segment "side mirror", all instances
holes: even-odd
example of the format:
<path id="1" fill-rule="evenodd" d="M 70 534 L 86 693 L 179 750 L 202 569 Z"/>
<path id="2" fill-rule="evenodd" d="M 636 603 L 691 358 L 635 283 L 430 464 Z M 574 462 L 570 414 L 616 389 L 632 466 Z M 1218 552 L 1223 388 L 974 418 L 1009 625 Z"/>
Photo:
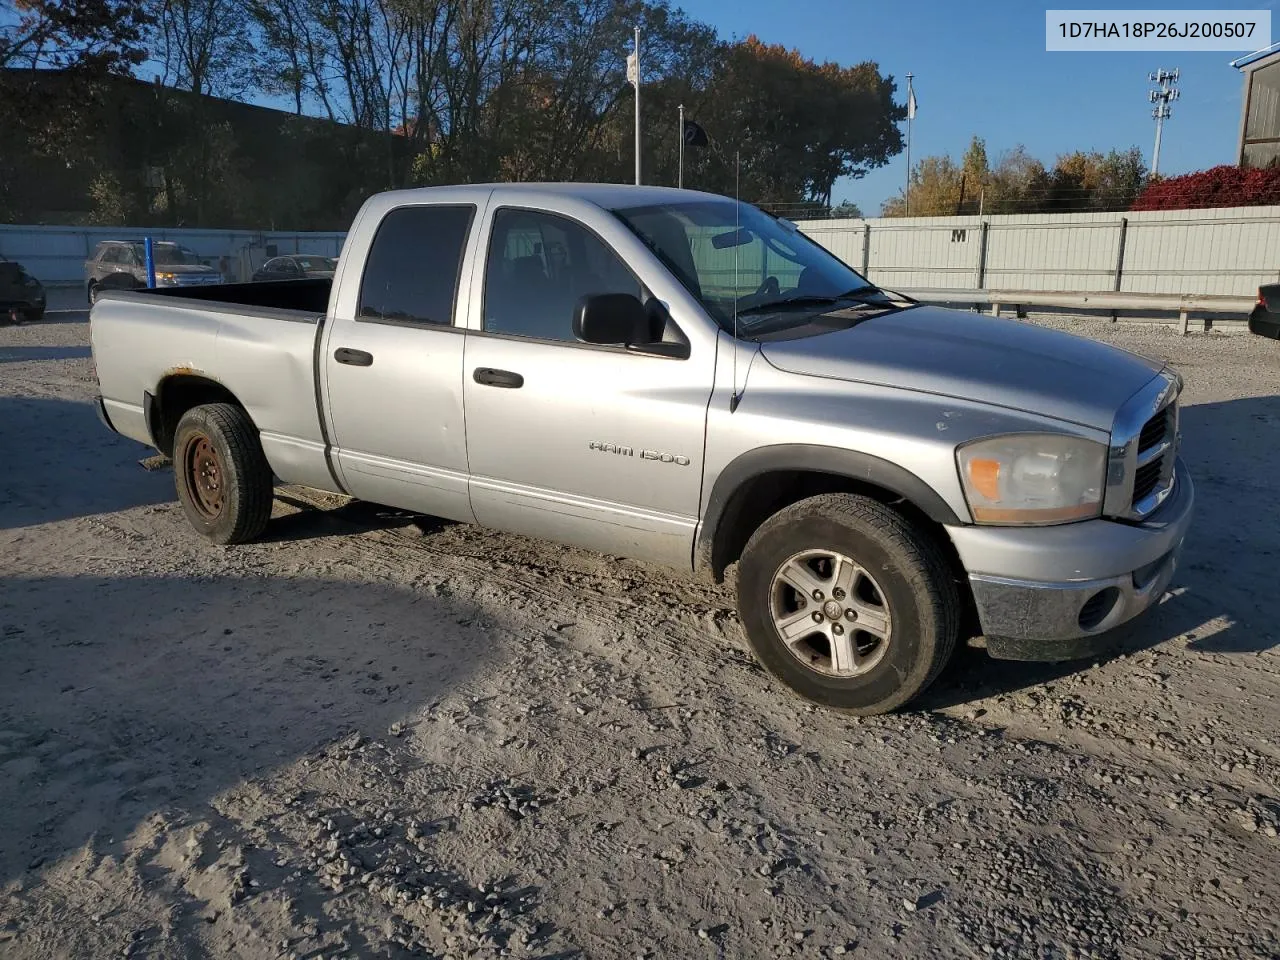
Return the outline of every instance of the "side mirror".
<path id="1" fill-rule="evenodd" d="M 574 313 L 572 327 L 575 337 L 586 343 L 610 345 L 626 345 L 646 343 L 651 340 L 649 313 L 637 297 L 631 294 L 611 293 L 584 296 L 578 301 Z"/>

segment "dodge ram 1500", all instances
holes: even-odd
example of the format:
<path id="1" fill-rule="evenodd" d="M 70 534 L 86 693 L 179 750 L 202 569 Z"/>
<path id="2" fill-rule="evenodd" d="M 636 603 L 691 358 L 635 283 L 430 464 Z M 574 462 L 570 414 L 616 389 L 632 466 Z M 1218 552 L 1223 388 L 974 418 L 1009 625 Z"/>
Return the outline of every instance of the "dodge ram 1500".
<path id="1" fill-rule="evenodd" d="M 352 224 L 334 278 L 100 293 L 91 313 L 91 338 L 106 425 L 173 458 L 179 502 L 195 529 L 215 544 L 249 542 L 269 523 L 275 482 L 304 485 L 398 508 L 552 540 L 723 580 L 733 569 L 743 631 L 763 666 L 803 698 L 856 713 L 885 713 L 911 701 L 935 679 L 964 631 L 983 635 L 993 657 L 1066 659 L 1115 640 L 1114 630 L 1153 605 L 1168 587 L 1193 510 L 1193 486 L 1179 454 L 1179 376 L 1161 363 L 1041 326 L 926 305 L 879 288 L 786 221 L 729 198 L 680 189 L 596 184 L 489 184 L 387 192 L 368 199 Z"/>

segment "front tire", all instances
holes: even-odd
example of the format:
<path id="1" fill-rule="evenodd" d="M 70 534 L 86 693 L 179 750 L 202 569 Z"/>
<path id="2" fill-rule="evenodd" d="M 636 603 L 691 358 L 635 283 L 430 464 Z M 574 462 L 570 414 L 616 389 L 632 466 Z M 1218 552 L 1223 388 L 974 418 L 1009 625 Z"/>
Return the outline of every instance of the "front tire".
<path id="1" fill-rule="evenodd" d="M 232 544 L 252 541 L 263 532 L 270 517 L 273 500 L 273 474 L 263 452 L 256 429 L 243 409 L 232 404 L 216 403 L 194 407 L 182 416 L 175 433 L 173 463 L 178 496 L 189 522 L 201 536 L 215 544 Z"/>
<path id="2" fill-rule="evenodd" d="M 796 502 L 765 521 L 748 540 L 738 567 L 738 607 L 748 640 L 761 664 L 797 694 L 810 701 L 858 715 L 884 714 L 907 704 L 931 684 L 949 660 L 958 637 L 961 606 L 956 584 L 937 545 L 898 513 L 871 498 L 848 494 L 824 494 Z"/>

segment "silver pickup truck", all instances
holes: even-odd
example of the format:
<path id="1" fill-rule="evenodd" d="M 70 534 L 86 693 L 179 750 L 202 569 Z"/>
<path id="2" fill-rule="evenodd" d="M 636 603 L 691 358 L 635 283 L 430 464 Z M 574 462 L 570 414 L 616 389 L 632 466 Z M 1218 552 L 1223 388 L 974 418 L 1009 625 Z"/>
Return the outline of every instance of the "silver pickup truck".
<path id="1" fill-rule="evenodd" d="M 103 293 L 91 311 L 91 337 L 106 425 L 173 458 L 178 496 L 194 529 L 215 544 L 249 542 L 269 523 L 275 482 L 298 484 L 399 508 L 553 540 L 719 580 L 736 564 L 737 602 L 746 637 L 763 666 L 803 698 L 858 714 L 884 713 L 910 702 L 936 678 L 960 637 L 982 635 L 993 657 L 1067 660 L 1114 641 L 1113 630 L 1157 602 L 1169 584 L 1192 513 L 1193 485 L 1178 454 L 1180 377 L 1160 363 L 1039 326 L 924 305 L 876 287 L 784 220 L 726 198 L 687 190 L 597 184 L 493 184 L 387 192 L 366 201 L 347 236 L 335 278 Z"/>

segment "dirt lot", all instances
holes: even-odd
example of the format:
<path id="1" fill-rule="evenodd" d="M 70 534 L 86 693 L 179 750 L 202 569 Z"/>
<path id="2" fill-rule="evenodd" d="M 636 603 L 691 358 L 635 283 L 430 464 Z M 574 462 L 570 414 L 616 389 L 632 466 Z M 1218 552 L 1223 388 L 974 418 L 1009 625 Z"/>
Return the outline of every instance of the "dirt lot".
<path id="1" fill-rule="evenodd" d="M 920 708 L 862 722 L 805 706 L 769 680 L 744 651 L 728 589 L 685 584 L 656 569 L 452 524 L 421 531 L 402 515 L 283 489 L 266 543 L 221 549 L 197 542 L 175 502 L 170 472 L 139 466 L 150 451 L 106 432 L 87 403 L 95 390 L 83 314 L 58 314 L 41 324 L 0 330 L 0 955 L 7 957 L 778 957 L 1280 957 L 1280 395 L 1280 344 L 1254 337 L 1136 332 L 1097 323 L 1072 328 L 1175 363 L 1186 375 L 1185 449 L 1198 486 L 1198 518 L 1174 588 L 1154 615 L 1127 634 L 1127 653 L 1105 662 L 1050 666 L 991 662 L 977 649 L 963 649 Z"/>

